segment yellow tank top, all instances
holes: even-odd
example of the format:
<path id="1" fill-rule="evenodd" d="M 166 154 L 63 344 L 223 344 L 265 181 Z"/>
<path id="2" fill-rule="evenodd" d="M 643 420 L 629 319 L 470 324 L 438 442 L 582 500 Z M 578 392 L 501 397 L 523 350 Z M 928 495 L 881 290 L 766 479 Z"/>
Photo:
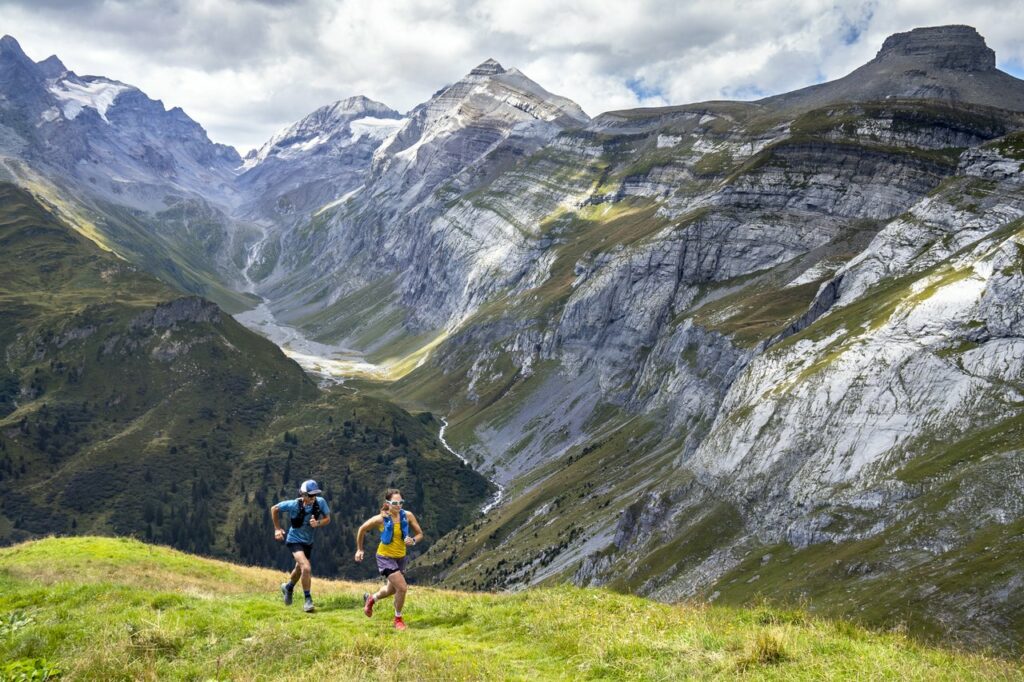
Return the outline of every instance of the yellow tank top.
<path id="1" fill-rule="evenodd" d="M 383 542 L 380 542 L 376 553 L 382 556 L 396 559 L 406 556 L 406 547 L 399 522 L 395 521 L 395 527 L 391 543 L 385 545 Z M 384 527 L 383 521 L 377 529 L 383 533 Z"/>

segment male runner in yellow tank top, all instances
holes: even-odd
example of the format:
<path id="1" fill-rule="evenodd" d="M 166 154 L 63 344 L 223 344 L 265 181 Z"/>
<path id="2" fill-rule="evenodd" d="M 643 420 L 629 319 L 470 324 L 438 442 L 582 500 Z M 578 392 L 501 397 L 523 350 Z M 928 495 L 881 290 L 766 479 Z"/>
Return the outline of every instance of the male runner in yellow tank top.
<path id="1" fill-rule="evenodd" d="M 405 630 L 406 626 L 402 618 L 402 610 L 408 588 L 404 575 L 407 546 L 411 546 L 423 540 L 423 533 L 414 514 L 410 511 L 403 510 L 404 502 L 400 490 L 390 488 L 386 493 L 384 506 L 381 513 L 367 520 L 358 529 L 356 541 L 357 549 L 354 560 L 360 563 L 364 557 L 363 543 L 366 532 L 374 527 L 383 533 L 377 552 L 376 559 L 379 572 L 387 580 L 387 584 L 375 594 L 364 594 L 364 612 L 368 617 L 372 615 L 373 607 L 376 601 L 395 595 L 395 610 L 394 627 L 398 630 Z"/>

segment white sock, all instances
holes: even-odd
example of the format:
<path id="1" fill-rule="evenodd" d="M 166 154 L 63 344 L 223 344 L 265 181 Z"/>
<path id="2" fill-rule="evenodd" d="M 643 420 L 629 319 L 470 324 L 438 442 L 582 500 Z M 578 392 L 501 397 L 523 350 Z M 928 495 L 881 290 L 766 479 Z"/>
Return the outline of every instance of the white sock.
<path id="1" fill-rule="evenodd" d="M 401 612 L 397 611 L 395 611 L 395 617 L 398 618 L 402 617 L 402 616 Z"/>

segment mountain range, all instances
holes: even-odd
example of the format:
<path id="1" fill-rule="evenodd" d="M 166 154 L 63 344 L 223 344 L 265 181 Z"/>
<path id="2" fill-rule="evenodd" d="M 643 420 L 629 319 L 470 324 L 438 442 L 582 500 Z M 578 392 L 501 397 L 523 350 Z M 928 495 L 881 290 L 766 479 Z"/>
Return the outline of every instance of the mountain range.
<path id="1" fill-rule="evenodd" d="M 316 377 L 342 387 L 298 389 L 303 375 L 285 356 L 272 356 L 295 381 L 266 386 L 267 399 L 293 405 L 303 390 L 326 416 L 340 400 L 370 400 L 454 471 L 463 471 L 423 429 L 445 414 L 450 443 L 503 490 L 500 506 L 473 517 L 489 490 L 482 480 L 466 478 L 443 537 L 417 562 L 424 575 L 457 587 L 502 588 L 564 580 L 613 587 L 671 601 L 688 597 L 740 603 L 761 595 L 887 626 L 905 623 L 916 632 L 1016 650 L 1022 634 L 1024 334 L 1024 82 L 996 69 L 995 55 L 973 27 L 943 25 L 889 36 L 873 60 L 841 79 L 753 102 L 720 101 L 604 113 L 594 118 L 517 71 L 488 60 L 404 115 L 365 97 L 350 97 L 319 109 L 244 157 L 210 141 L 198 123 L 116 80 L 73 74 L 55 57 L 33 63 L 9 36 L 0 40 L 0 161 L 8 188 L 11 214 L 59 223 L 98 259 L 142 269 L 149 286 L 205 297 L 278 343 Z M 82 397 L 48 398 L 31 383 L 53 361 L 91 371 L 94 351 L 64 361 L 67 344 L 42 353 L 27 349 L 59 343 L 79 302 L 37 310 L 31 295 L 52 286 L 25 274 L 16 309 L 27 319 L 5 336 L 8 413 L 0 421 L 10 469 L 23 459 L 40 489 L 66 495 L 73 468 L 28 435 L 47 411 Z M 4 504 L 5 538 L 69 528 L 30 520 L 19 503 Z M 184 298 L 203 312 L 195 325 L 226 324 L 249 345 L 259 340 L 200 298 Z M 139 531 L 95 512 L 106 499 L 79 504 L 95 530 Z M 132 348 L 134 361 L 156 367 L 159 335 Z M 239 390 L 214 380 L 189 395 L 229 400 Z M 304 408 L 280 420 L 290 435 L 314 417 Z M 251 378 L 264 360 L 245 352 L 236 371 Z M 140 449 L 114 439 L 110 455 L 131 462 Z M 253 440 L 238 457 L 251 463 L 268 441 Z M 8 273 L 36 267 L 3 251 Z M 121 390 L 140 390 L 137 373 L 117 379 Z M 127 316 L 111 336 L 135 330 Z"/>

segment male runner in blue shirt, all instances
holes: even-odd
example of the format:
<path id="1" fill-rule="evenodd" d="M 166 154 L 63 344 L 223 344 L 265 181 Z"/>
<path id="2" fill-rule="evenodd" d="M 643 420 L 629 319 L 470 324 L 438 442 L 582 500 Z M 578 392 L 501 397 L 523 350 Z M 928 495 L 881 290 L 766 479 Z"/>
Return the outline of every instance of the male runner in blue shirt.
<path id="1" fill-rule="evenodd" d="M 310 558 L 314 536 L 314 530 L 330 524 L 330 510 L 324 498 L 320 496 L 322 492 L 314 480 L 306 480 L 300 487 L 300 498 L 280 502 L 271 507 L 270 511 L 275 529 L 275 540 L 284 542 L 295 558 L 295 566 L 290 575 L 289 581 L 281 585 L 285 605 L 291 605 L 294 587 L 300 576 L 305 598 L 304 611 L 308 613 L 315 609 L 311 596 L 311 569 Z M 290 522 L 287 532 L 281 527 L 279 517 L 281 513 L 286 514 Z"/>

